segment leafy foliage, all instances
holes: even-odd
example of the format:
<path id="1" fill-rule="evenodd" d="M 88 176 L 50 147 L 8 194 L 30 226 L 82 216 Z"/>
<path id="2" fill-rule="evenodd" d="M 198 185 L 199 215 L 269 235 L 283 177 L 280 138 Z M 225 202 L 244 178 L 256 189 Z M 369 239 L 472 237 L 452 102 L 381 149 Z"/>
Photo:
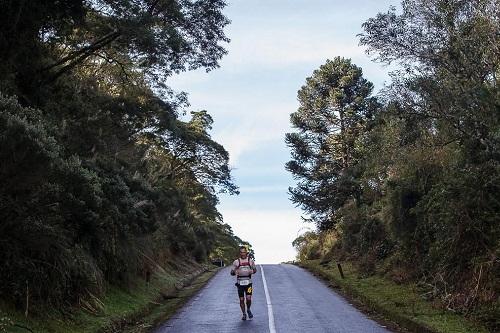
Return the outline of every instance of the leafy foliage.
<path id="1" fill-rule="evenodd" d="M 81 303 L 87 298 L 102 295 L 109 284 L 127 285 L 135 274 L 146 276 L 160 266 L 166 267 L 178 257 L 192 258 L 202 262 L 216 255 L 227 258 L 236 252 L 241 241 L 222 220 L 216 206 L 220 192 L 238 193 L 231 177 L 227 151 L 210 137 L 212 119 L 206 111 L 193 112 L 188 120 L 178 119 L 188 105 L 185 93 L 176 94 L 164 85 L 164 79 L 173 73 L 202 67 L 208 70 L 218 67 L 218 61 L 226 52 L 220 44 L 228 41 L 223 31 L 228 21 L 221 11 L 226 2 L 219 0 L 185 1 L 89 1 L 67 0 L 63 1 L 5 1 L 1 3 L 0 45 L 0 156 L 2 163 L 0 170 L 0 293 L 1 298 L 24 308 L 26 299 L 32 304 L 48 304 L 59 307 Z"/>

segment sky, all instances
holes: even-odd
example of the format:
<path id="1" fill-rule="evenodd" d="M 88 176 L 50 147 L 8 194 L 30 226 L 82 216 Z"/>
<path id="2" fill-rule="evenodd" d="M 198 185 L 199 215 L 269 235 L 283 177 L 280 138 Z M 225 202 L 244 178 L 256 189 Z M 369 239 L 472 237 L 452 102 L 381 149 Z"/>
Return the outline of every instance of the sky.
<path id="1" fill-rule="evenodd" d="M 356 35 L 362 32 L 362 23 L 379 12 L 386 12 L 391 5 L 398 5 L 398 0 L 229 0 L 224 13 L 232 22 L 225 30 L 231 42 L 225 46 L 229 53 L 220 61 L 220 68 L 209 72 L 198 70 L 174 76 L 167 82 L 174 90 L 188 92 L 192 111 L 207 110 L 214 119 L 212 138 L 223 145 L 229 153 L 233 177 L 240 190 L 239 196 L 220 195 L 219 210 L 236 235 L 252 244 L 256 254 L 256 263 L 278 263 L 295 259 L 296 252 L 290 243 L 303 232 L 314 229 L 314 225 L 302 221 L 300 208 L 294 206 L 289 199 L 288 188 L 297 184 L 283 166 L 290 160 L 290 152 L 284 141 L 285 133 L 293 131 L 288 118 L 298 107 L 297 92 L 304 84 L 307 77 L 327 60 L 339 56 L 352 59 L 353 63 L 361 67 L 365 78 L 374 83 L 376 92 L 389 82 L 388 68 L 374 62 L 367 56 Z"/>

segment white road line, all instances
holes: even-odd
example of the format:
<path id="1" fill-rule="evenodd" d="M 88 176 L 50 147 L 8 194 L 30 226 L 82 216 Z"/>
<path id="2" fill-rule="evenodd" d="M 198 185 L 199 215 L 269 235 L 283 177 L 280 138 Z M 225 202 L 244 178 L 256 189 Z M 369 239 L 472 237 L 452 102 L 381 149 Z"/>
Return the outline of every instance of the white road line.
<path id="1" fill-rule="evenodd" d="M 274 318 L 273 312 L 272 305 L 270 298 L 264 271 L 262 265 L 259 265 L 261 272 L 262 280 L 263 282 L 266 299 L 268 311 L 269 327 L 269 329 L 270 333 L 276 333 Z"/>

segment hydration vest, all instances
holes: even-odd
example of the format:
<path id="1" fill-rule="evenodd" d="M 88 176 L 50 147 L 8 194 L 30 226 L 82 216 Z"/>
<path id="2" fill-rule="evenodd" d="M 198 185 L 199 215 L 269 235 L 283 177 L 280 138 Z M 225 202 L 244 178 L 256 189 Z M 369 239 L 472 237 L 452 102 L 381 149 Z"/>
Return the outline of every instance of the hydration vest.
<path id="1" fill-rule="evenodd" d="M 253 273 L 253 269 L 250 263 L 250 258 L 247 258 L 246 262 L 241 262 L 240 258 L 238 258 L 238 265 L 237 269 L 239 269 L 241 267 L 249 267 L 252 271 Z M 248 276 L 241 276 L 237 275 L 238 279 L 241 278 L 245 279 L 246 278 L 250 279 L 252 274 L 251 272 Z"/>

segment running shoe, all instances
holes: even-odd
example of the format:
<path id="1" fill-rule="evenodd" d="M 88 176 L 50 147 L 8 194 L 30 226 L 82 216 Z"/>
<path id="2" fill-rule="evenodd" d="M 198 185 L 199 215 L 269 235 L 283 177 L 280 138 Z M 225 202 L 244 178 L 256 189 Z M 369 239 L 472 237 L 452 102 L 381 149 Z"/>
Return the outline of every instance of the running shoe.
<path id="1" fill-rule="evenodd" d="M 248 316 L 250 319 L 253 318 L 253 314 L 250 310 L 250 309 L 247 310 Z"/>
<path id="2" fill-rule="evenodd" d="M 243 321 L 247 320 L 247 315 L 245 314 L 242 315 L 242 319 Z"/>

